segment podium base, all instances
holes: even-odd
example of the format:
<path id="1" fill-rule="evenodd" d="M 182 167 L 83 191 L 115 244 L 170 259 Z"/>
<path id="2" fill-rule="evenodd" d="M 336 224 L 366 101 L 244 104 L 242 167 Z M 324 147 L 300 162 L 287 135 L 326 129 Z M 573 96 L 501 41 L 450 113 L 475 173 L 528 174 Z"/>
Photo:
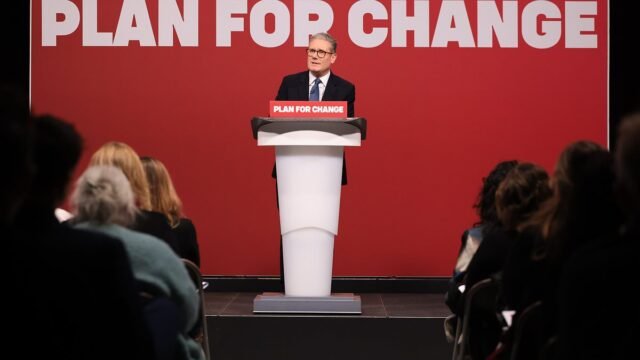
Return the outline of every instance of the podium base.
<path id="1" fill-rule="evenodd" d="M 361 314 L 362 312 L 360 296 L 349 293 L 337 293 L 327 297 L 303 297 L 285 296 L 284 293 L 269 292 L 265 292 L 261 295 L 257 295 L 254 300 L 253 313 L 295 313 L 318 314 Z"/>

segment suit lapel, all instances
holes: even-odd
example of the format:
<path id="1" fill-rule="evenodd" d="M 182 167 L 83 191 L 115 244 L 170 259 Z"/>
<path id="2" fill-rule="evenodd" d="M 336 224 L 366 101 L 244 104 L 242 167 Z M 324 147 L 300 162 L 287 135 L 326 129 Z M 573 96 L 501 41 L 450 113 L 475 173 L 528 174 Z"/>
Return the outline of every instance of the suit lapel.
<path id="1" fill-rule="evenodd" d="M 335 97 L 335 90 L 336 85 L 335 76 L 331 74 L 327 83 L 325 89 L 322 99 L 324 101 L 334 101 Z"/>
<path id="2" fill-rule="evenodd" d="M 309 74 L 308 72 L 304 72 L 300 77 L 300 82 L 298 86 L 298 98 L 299 100 L 308 101 L 309 99 Z"/>

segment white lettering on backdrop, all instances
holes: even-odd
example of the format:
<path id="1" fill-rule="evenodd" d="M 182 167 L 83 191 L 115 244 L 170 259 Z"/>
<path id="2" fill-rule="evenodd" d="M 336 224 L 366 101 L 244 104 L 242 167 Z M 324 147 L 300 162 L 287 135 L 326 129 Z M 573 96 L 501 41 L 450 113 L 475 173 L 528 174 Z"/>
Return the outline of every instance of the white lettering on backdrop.
<path id="1" fill-rule="evenodd" d="M 432 35 L 430 31 L 430 13 L 433 0 L 393 0 L 384 2 L 376 0 L 359 0 L 352 3 L 346 15 L 349 40 L 357 46 L 365 48 L 377 47 L 387 43 L 392 47 L 423 47 L 444 48 L 453 45 L 468 48 L 515 48 L 525 45 L 532 48 L 546 49 L 561 45 L 567 48 L 597 48 L 598 38 L 595 23 L 597 13 L 597 1 L 565 1 L 561 3 L 544 0 L 525 2 L 514 0 L 476 0 L 476 13 L 469 13 L 468 2 L 461 0 L 439 0 Z M 82 46 L 129 46 L 132 42 L 144 46 L 198 46 L 198 0 L 122 0 L 117 26 L 111 31 L 99 31 L 100 0 L 42 0 L 42 46 L 57 46 L 59 40 L 74 33 L 82 21 Z M 217 0 L 215 15 L 215 47 L 232 47 L 233 36 L 249 36 L 256 45 L 268 48 L 282 46 L 292 38 L 294 47 L 306 47 L 310 35 L 319 32 L 331 31 L 334 21 L 334 10 L 328 2 L 323 0 L 293 0 L 290 6 L 279 0 Z M 149 1 L 158 1 L 158 16 L 155 30 L 147 6 Z M 407 44 L 410 31 L 413 35 L 413 44 Z M 409 5 L 414 11 L 409 16 Z M 174 45 L 174 33 L 178 41 Z M 520 45 L 519 38 L 525 43 Z"/>

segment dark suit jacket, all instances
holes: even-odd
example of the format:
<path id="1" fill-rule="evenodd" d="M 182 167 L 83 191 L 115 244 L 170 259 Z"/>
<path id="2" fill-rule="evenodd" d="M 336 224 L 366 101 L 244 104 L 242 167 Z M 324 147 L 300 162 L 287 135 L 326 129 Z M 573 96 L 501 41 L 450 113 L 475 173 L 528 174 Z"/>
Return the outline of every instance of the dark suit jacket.
<path id="1" fill-rule="evenodd" d="M 283 79 L 277 94 L 276 100 L 283 101 L 291 100 L 292 101 L 309 101 L 309 71 L 302 72 L 286 76 Z M 354 117 L 355 87 L 352 83 L 336 75 L 332 72 L 326 85 L 322 101 L 347 101 L 347 117 Z M 347 185 L 346 160 L 343 158 L 342 185 Z M 272 177 L 277 178 L 275 164 L 272 173 Z"/>
<path id="2" fill-rule="evenodd" d="M 348 101 L 347 117 L 354 117 L 355 90 L 355 86 L 348 81 L 343 79 L 332 72 L 326 85 L 322 101 Z M 309 71 L 305 71 L 299 73 L 286 76 L 283 79 L 277 95 L 276 100 L 309 101 Z"/>

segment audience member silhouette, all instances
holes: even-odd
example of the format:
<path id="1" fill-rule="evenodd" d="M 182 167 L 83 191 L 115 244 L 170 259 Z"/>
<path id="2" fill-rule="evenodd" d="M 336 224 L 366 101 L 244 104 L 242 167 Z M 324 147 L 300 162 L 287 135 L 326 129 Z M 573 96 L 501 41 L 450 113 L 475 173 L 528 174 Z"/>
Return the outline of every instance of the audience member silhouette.
<path id="1" fill-rule="evenodd" d="M 560 155 L 554 174 L 550 182 L 553 190 L 553 196 L 542 205 L 540 210 L 524 225 L 524 229 L 512 248 L 504 268 L 502 281 L 503 287 L 502 293 L 507 307 L 518 311 L 538 300 L 543 300 L 544 307 L 555 308 L 557 286 L 553 286 L 558 279 L 563 265 L 574 252 L 585 244 L 610 239 L 615 235 L 619 221 L 619 212 L 614 202 L 613 189 L 614 174 L 612 156 L 605 148 L 591 141 L 578 141 L 568 146 Z"/>
<path id="2" fill-rule="evenodd" d="M 504 352 L 509 353 L 514 340 L 512 331 L 520 325 L 520 316 L 526 308 L 535 302 L 541 301 L 538 319 L 528 324 L 535 324 L 534 332 L 526 340 L 518 339 L 519 343 L 529 343 L 529 351 L 519 353 L 521 358 L 526 355 L 528 359 L 537 359 L 545 345 L 556 332 L 556 326 L 558 283 L 562 269 L 570 256 L 586 244 L 610 238 L 615 235 L 619 218 L 613 195 L 613 166 L 611 154 L 603 147 L 591 141 L 578 141 L 568 146 L 560 155 L 551 182 L 554 195 L 542 205 L 540 210 L 521 226 L 522 230 L 507 256 L 502 274 L 501 301 L 506 309 L 515 310 L 514 324 L 503 337 Z"/>
<path id="3" fill-rule="evenodd" d="M 127 178 L 135 197 L 135 203 L 139 210 L 136 216 L 136 220 L 129 226 L 134 230 L 149 234 L 164 241 L 179 255 L 180 250 L 176 238 L 164 215 L 155 211 L 151 211 L 151 204 L 148 184 L 142 163 L 138 155 L 133 148 L 126 144 L 119 142 L 108 142 L 99 148 L 92 156 L 90 162 L 90 166 L 103 165 L 108 165 L 120 168 Z"/>
<path id="4" fill-rule="evenodd" d="M 200 266 L 200 257 L 195 226 L 191 220 L 183 216 L 182 207 L 182 203 L 174 187 L 170 174 L 162 162 L 152 157 L 144 156 L 141 159 L 149 186 L 150 196 L 151 210 L 164 214 L 175 234 L 177 242 L 178 254 L 181 258 L 185 258 Z"/>
<path id="5" fill-rule="evenodd" d="M 33 152 L 36 171 L 28 193 L 14 222 L 14 232 L 5 244 L 9 255 L 4 261 L 11 268 L 9 278 L 3 285 L 8 313 L 3 319 L 3 325 L 8 331 L 13 353 L 20 348 L 23 357 L 36 358 L 84 359 L 151 359 L 155 356 L 140 304 L 130 264 L 122 242 L 107 236 L 70 228 L 59 223 L 54 215 L 54 209 L 63 200 L 70 177 L 82 151 L 82 140 L 72 125 L 50 116 L 42 116 L 34 119 L 35 140 Z"/>
<path id="6" fill-rule="evenodd" d="M 497 215 L 502 226 L 497 226 L 489 233 L 484 232 L 484 238 L 469 265 L 466 283 L 468 289 L 478 282 L 502 271 L 507 255 L 517 236 L 519 226 L 528 220 L 539 208 L 544 201 L 551 196 L 551 190 L 548 181 L 548 176 L 545 170 L 538 166 L 530 163 L 520 163 L 509 172 L 497 189 L 495 198 Z"/>
<path id="7" fill-rule="evenodd" d="M 0 231 L 4 232 L 12 225 L 19 208 L 26 196 L 35 171 L 32 156 L 32 146 L 33 136 L 29 108 L 27 100 L 21 97 L 17 91 L 7 85 L 0 85 L 0 151 L 4 156 L 3 166 L 5 170 L 0 178 Z"/>
<path id="8" fill-rule="evenodd" d="M 614 166 L 616 177 L 614 189 L 623 217 L 623 226 L 618 237 L 613 237 L 607 242 L 601 242 L 577 251 L 567 264 L 560 282 L 558 317 L 557 359 L 627 359 L 637 352 L 637 340 L 640 336 L 640 308 L 636 297 L 631 295 L 639 274 L 638 267 L 635 262 L 640 251 L 640 114 L 634 114 L 623 120 L 618 130 L 617 148 L 614 154 Z"/>
<path id="9" fill-rule="evenodd" d="M 483 239 L 483 233 L 491 233 L 494 229 L 500 225 L 495 206 L 495 192 L 502 181 L 511 170 L 516 166 L 518 162 L 514 160 L 499 162 L 483 180 L 481 189 L 477 196 L 477 201 L 473 206 L 478 214 L 479 220 L 473 227 L 464 231 L 461 237 L 461 243 L 456 264 L 454 268 L 452 277 L 449 282 L 447 291 L 445 295 L 445 302 L 454 315 L 449 316 L 445 320 L 445 334 L 450 342 L 454 342 L 456 329 L 460 316 L 464 310 L 463 295 L 466 286 L 465 284 L 468 266 Z"/>
<path id="10" fill-rule="evenodd" d="M 470 289 L 481 280 L 488 278 L 493 278 L 499 283 L 501 272 L 508 254 L 518 235 L 519 225 L 528 220 L 530 216 L 536 212 L 541 204 L 552 194 L 548 182 L 548 176 L 544 169 L 530 163 L 521 163 L 512 169 L 498 187 L 495 200 L 498 219 L 502 225 L 494 227 L 493 231 L 484 234 L 484 238 L 469 265 L 466 283 L 466 287 Z M 497 321 L 496 308 L 486 312 L 490 317 L 476 318 L 469 331 L 474 335 L 469 338 L 470 342 L 469 346 L 472 358 L 486 358 L 495 348 L 501 335 L 501 324 Z"/>
<path id="11" fill-rule="evenodd" d="M 178 326 L 176 355 L 175 359 L 203 359 L 204 354 L 199 344 L 187 334 L 194 327 L 198 319 L 199 301 L 196 290 L 181 259 L 166 244 L 150 235 L 126 229 L 136 218 L 137 209 L 134 203 L 134 196 L 126 176 L 119 168 L 112 166 L 95 166 L 87 169 L 79 180 L 71 201 L 75 210 L 75 227 L 101 233 L 118 238 L 122 241 L 129 256 L 135 278 L 146 289 L 152 288 L 158 293 L 171 299 L 178 306 Z"/>
<path id="12" fill-rule="evenodd" d="M 474 224 L 472 228 L 465 230 L 461 237 L 461 243 L 456 264 L 454 269 L 452 278 L 449 284 L 449 288 L 445 296 L 445 302 L 454 314 L 460 314 L 463 303 L 461 303 L 462 293 L 458 288 L 464 284 L 468 266 L 483 238 L 483 233 L 489 233 L 493 232 L 494 228 L 501 226 L 495 206 L 495 194 L 499 185 L 506 176 L 518 163 L 515 159 L 509 161 L 503 161 L 497 164 L 483 181 L 482 187 L 477 197 L 477 201 L 474 205 L 479 218 L 478 222 Z"/>

